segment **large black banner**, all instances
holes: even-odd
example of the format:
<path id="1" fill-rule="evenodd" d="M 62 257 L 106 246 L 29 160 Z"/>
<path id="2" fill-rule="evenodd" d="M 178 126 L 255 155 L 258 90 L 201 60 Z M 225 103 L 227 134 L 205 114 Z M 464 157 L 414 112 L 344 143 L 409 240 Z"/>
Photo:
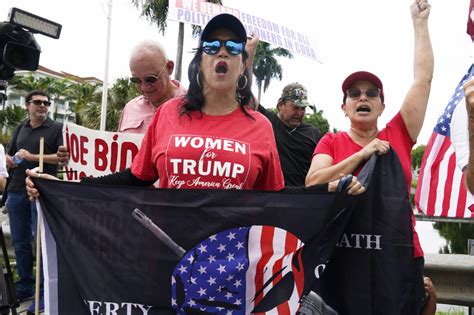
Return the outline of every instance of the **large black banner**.
<path id="1" fill-rule="evenodd" d="M 413 269 L 411 230 L 404 178 L 396 157 L 391 153 L 388 157 L 380 158 L 375 166 L 369 191 L 358 197 L 351 197 L 341 193 L 327 193 L 316 189 L 279 192 L 151 189 L 117 186 L 89 185 L 56 181 L 35 180 L 41 195 L 40 202 L 44 217 L 43 252 L 45 273 L 46 309 L 47 314 L 263 314 L 296 314 L 298 309 L 304 314 L 404 314 L 397 305 L 412 303 Z M 387 309 L 394 312 L 380 312 L 382 306 Z M 329 260 L 336 248 L 336 258 Z"/>
<path id="2" fill-rule="evenodd" d="M 377 158 L 374 155 L 359 176 L 361 178 L 366 175 L 365 171 L 374 164 L 373 175 L 368 179 L 369 185 L 368 190 L 358 201 L 357 209 L 353 214 L 342 236 L 323 276 L 322 297 L 341 314 L 408 314 L 419 315 L 424 298 L 423 280 L 419 261 L 418 269 L 413 256 L 413 238 L 411 216 L 411 208 L 408 198 L 405 177 L 396 153 L 391 149 L 389 153 Z"/>

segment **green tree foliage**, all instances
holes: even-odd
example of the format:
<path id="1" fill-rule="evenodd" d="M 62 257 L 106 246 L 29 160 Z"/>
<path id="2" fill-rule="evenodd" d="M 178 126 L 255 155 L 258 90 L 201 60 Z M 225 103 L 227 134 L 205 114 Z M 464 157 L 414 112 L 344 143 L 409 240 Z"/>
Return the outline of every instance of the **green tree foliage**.
<path id="1" fill-rule="evenodd" d="M 316 127 L 321 131 L 321 135 L 323 135 L 327 132 L 329 131 L 329 124 L 327 120 L 323 115 L 323 110 L 318 110 L 320 111 L 316 111 L 311 114 L 306 114 L 305 117 L 304 121 L 307 123 L 312 125 Z M 268 108 L 267 110 L 273 112 L 277 114 L 278 112 L 277 108 Z M 337 129 L 333 128 L 333 132 L 337 132 Z"/>
<path id="2" fill-rule="evenodd" d="M 131 84 L 127 78 L 119 78 L 109 90 L 108 93 L 108 104 L 107 109 L 106 130 L 109 131 L 115 131 L 117 130 L 121 112 L 128 101 L 139 95 L 139 92 L 134 84 Z M 100 125 L 101 103 L 100 101 L 102 93 L 98 92 L 96 96 L 99 101 L 93 101 L 85 104 L 83 112 L 83 125 L 88 128 L 95 129 L 99 129 Z"/>
<path id="3" fill-rule="evenodd" d="M 329 131 L 329 123 L 327 119 L 323 116 L 323 110 L 315 110 L 313 114 L 305 116 L 305 122 L 306 122 L 313 125 L 318 128 L 321 132 L 322 136 L 323 135 Z"/>
<path id="4" fill-rule="evenodd" d="M 414 149 L 413 149 L 411 153 L 412 157 L 412 169 L 417 170 L 421 167 L 422 158 L 425 150 L 426 149 L 426 145 L 419 145 Z"/>
<path id="5" fill-rule="evenodd" d="M 7 143 L 17 125 L 21 123 L 27 116 L 27 111 L 23 108 L 19 106 L 14 106 L 12 107 L 8 107 L 4 110 L 0 112 L 0 125 L 6 127 L 5 133 L 3 129 L 2 131 L 1 140 L 3 143 Z"/>
<path id="6" fill-rule="evenodd" d="M 63 97 L 69 101 L 70 109 L 75 113 L 76 119 L 76 123 L 85 127 L 93 129 L 99 129 L 100 125 L 101 107 L 102 92 L 100 84 L 93 84 L 85 82 L 81 83 L 77 83 L 69 79 L 58 79 L 47 77 L 39 78 L 35 78 L 31 75 L 25 76 L 17 76 L 10 82 L 10 86 L 25 95 L 30 91 L 36 89 L 42 90 L 49 94 L 52 100 L 56 101 Z M 131 99 L 139 95 L 139 92 L 134 84 L 131 84 L 128 78 L 119 78 L 108 91 L 108 100 L 106 130 L 113 131 L 117 130 L 120 115 L 126 103 Z"/>
<path id="7" fill-rule="evenodd" d="M 91 84 L 86 82 L 84 83 L 74 84 L 69 87 L 66 92 L 67 93 L 66 97 L 69 102 L 70 108 L 75 114 L 77 124 L 82 125 L 84 124 L 85 109 L 88 104 L 96 104 L 96 105 L 101 103 L 101 94 L 100 90 L 102 86 L 95 84 Z"/>
<path id="8" fill-rule="evenodd" d="M 41 90 L 47 93 L 53 101 L 57 101 L 59 97 L 63 95 L 71 83 L 66 79 L 61 79 L 49 77 L 34 77 L 32 72 L 28 75 L 22 76 L 16 76 L 9 82 L 9 86 L 17 91 L 21 91 L 23 96 L 26 96 L 30 91 L 35 90 Z"/>
<path id="9" fill-rule="evenodd" d="M 440 253 L 453 254 L 467 254 L 467 247 L 468 239 L 474 239 L 474 224 L 464 223 L 457 223 L 437 222 L 433 225 L 436 230 L 439 230 L 439 234 L 447 240 L 447 246 L 440 249 Z"/>
<path id="10" fill-rule="evenodd" d="M 294 57 L 288 50 L 281 48 L 272 48 L 269 44 L 264 42 L 260 42 L 257 47 L 253 65 L 253 72 L 255 76 L 258 89 L 258 103 L 261 99 L 262 87 L 264 92 L 267 90 L 270 84 L 271 80 L 275 78 L 281 81 L 283 77 L 283 71 L 281 66 L 276 58 L 277 56 L 281 57 L 285 57 L 290 59 Z"/>
<path id="11" fill-rule="evenodd" d="M 167 27 L 167 19 L 169 4 L 169 0 L 132 0 L 132 2 L 141 12 L 141 16 L 146 18 L 148 20 L 153 24 L 156 24 L 159 32 L 165 35 L 165 31 Z M 182 66 L 183 45 L 184 39 L 184 23 L 179 23 L 177 50 L 175 73 L 175 80 L 181 80 Z M 223 4 L 221 0 L 208 0 L 208 2 L 219 4 Z M 196 27 L 193 32 L 196 33 Z"/>
<path id="12" fill-rule="evenodd" d="M 110 131 L 115 131 L 118 129 L 118 125 L 121 113 L 128 101 L 136 97 L 140 94 L 135 84 L 131 83 L 127 78 L 119 78 L 109 90 L 108 97 L 108 111 L 107 118 L 106 129 Z"/>

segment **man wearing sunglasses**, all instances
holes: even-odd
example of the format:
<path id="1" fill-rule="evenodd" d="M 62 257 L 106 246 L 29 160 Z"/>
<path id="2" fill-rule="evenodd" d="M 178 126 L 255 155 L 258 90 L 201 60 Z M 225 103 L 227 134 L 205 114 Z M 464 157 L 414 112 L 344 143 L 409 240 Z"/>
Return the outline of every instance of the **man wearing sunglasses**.
<path id="1" fill-rule="evenodd" d="M 33 266 L 32 235 L 36 233 L 37 218 L 36 213 L 36 204 L 30 201 L 26 193 L 25 182 L 26 174 L 24 170 L 39 166 L 40 138 L 44 138 L 43 172 L 56 176 L 58 159 L 56 153 L 62 142 L 62 123 L 57 122 L 48 117 L 50 102 L 49 95 L 42 91 L 34 90 L 27 95 L 25 104 L 28 114 L 28 118 L 17 126 L 7 147 L 7 165 L 11 170 L 11 179 L 7 186 L 8 194 L 6 204 L 8 211 L 13 246 L 15 250 L 16 261 L 19 280 L 16 284 L 16 295 L 19 300 L 27 299 L 34 295 L 35 279 L 33 275 Z M 44 309 L 43 298 L 43 293 L 41 288 L 40 297 L 40 310 Z M 34 314 L 35 307 L 34 302 L 28 310 L 28 314 Z"/>
<path id="2" fill-rule="evenodd" d="M 292 83 L 285 86 L 279 99 L 277 105 L 278 115 L 260 105 L 257 110 L 268 118 L 272 124 L 273 129 L 285 182 L 285 186 L 304 186 L 306 175 L 309 169 L 311 158 L 315 148 L 321 136 L 320 130 L 313 126 L 304 122 L 305 111 L 307 107 L 315 108 L 307 101 L 307 91 L 305 87 L 298 83 Z"/>
<path id="3" fill-rule="evenodd" d="M 119 124 L 118 132 L 145 133 L 152 117 L 159 106 L 170 99 L 180 96 L 185 95 L 186 90 L 179 81 L 173 80 L 170 77 L 173 71 L 174 65 L 173 61 L 169 60 L 163 47 L 157 41 L 145 41 L 138 44 L 132 51 L 129 63 L 131 74 L 130 81 L 136 85 L 141 95 L 133 99 L 127 103 L 123 110 Z"/>

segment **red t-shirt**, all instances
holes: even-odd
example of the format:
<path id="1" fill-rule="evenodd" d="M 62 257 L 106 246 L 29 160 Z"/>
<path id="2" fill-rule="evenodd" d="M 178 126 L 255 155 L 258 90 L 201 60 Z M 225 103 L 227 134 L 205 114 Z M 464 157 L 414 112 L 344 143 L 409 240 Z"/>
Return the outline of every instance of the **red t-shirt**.
<path id="1" fill-rule="evenodd" d="M 208 189 L 250 189 L 276 191 L 283 189 L 284 182 L 271 124 L 264 116 L 257 112 L 252 111 L 248 112 L 253 119 L 245 115 L 239 107 L 228 115 L 218 116 L 211 116 L 195 111 L 190 113 L 191 117 L 186 114 L 181 115 L 180 111 L 183 99 L 179 98 L 170 100 L 159 107 L 153 118 L 145 135 L 139 152 L 131 166 L 132 173 L 137 177 L 144 180 L 155 180 L 159 178 L 159 188 Z"/>
<path id="2" fill-rule="evenodd" d="M 377 137 L 382 140 L 388 141 L 397 154 L 400 160 L 407 184 L 408 194 L 410 194 L 412 176 L 411 169 L 411 153 L 414 143 L 410 136 L 400 113 L 397 113 L 393 119 L 388 123 L 385 128 L 380 131 Z M 315 149 L 313 156 L 317 154 L 325 154 L 333 157 L 333 164 L 336 164 L 344 160 L 353 154 L 361 150 L 363 147 L 353 141 L 347 132 L 340 132 L 336 133 L 327 133 L 320 141 Z M 423 253 L 415 227 L 416 222 L 412 211 L 413 241 L 414 239 L 414 257 L 423 257 Z"/>

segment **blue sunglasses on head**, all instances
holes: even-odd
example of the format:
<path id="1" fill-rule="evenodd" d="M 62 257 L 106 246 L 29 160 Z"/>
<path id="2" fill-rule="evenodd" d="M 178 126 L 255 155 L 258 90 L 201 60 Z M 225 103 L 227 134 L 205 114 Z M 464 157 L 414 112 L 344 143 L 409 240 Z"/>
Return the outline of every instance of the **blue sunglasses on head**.
<path id="1" fill-rule="evenodd" d="M 225 40 L 225 41 L 215 39 L 217 40 L 202 41 L 201 45 L 204 52 L 209 55 L 213 55 L 217 54 L 222 46 L 224 46 L 229 54 L 234 55 L 238 55 L 242 53 L 244 49 L 244 44 L 242 43 L 236 42 L 232 40 Z"/>

